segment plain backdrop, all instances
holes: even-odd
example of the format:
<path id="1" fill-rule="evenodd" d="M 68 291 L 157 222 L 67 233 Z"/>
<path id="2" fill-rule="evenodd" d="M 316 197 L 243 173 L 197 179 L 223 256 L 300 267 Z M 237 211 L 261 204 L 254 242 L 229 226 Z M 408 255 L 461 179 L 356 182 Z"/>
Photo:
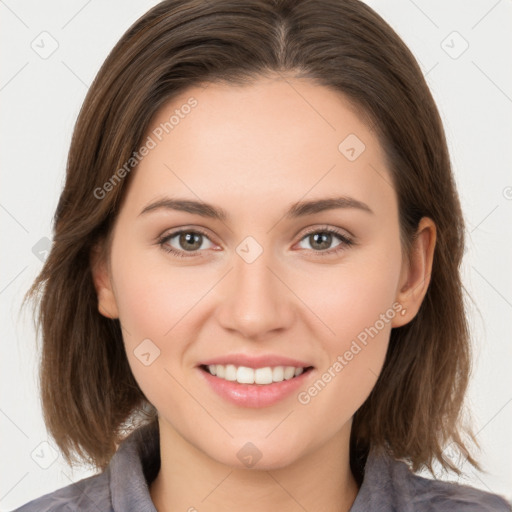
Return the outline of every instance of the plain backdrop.
<path id="1" fill-rule="evenodd" d="M 87 469 L 70 471 L 53 445 L 43 424 L 39 401 L 37 355 L 35 348 L 35 335 L 29 314 L 18 314 L 22 297 L 41 268 L 52 233 L 52 220 L 64 178 L 66 159 L 74 123 L 89 85 L 112 47 L 132 23 L 157 2 L 140 0 L 71 0 L 30 1 L 0 0 L 1 45 L 0 96 L 2 107 L 0 217 L 1 228 L 0 275 L 1 327 L 0 386 L 0 510 L 5 511 L 92 474 Z M 512 237 L 511 233 L 512 207 L 512 29 L 512 0 L 449 1 L 433 0 L 373 0 L 368 3 L 388 21 L 413 51 L 426 75 L 444 121 L 455 175 L 467 223 L 467 250 L 463 266 L 464 283 L 474 302 L 468 301 L 476 353 L 475 368 L 468 397 L 482 449 L 480 458 L 487 473 L 478 473 L 464 465 L 465 474 L 459 481 L 512 498 L 512 335 Z"/>

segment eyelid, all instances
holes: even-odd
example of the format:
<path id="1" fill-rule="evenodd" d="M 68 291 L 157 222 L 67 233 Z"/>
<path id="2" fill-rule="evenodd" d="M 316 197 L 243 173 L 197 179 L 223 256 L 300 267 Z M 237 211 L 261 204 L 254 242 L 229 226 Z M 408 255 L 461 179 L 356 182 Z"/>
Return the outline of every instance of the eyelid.
<path id="1" fill-rule="evenodd" d="M 160 235 L 158 237 L 159 240 L 166 238 L 171 238 L 175 236 L 184 232 L 191 232 L 198 233 L 203 235 L 213 242 L 212 238 L 214 238 L 209 231 L 204 228 L 192 226 L 183 226 L 178 228 L 166 230 Z"/>
<path id="2" fill-rule="evenodd" d="M 352 241 L 354 241 L 355 237 L 352 233 L 345 229 L 344 229 L 329 225 L 314 225 L 304 229 L 306 229 L 301 238 L 301 239 L 310 234 L 323 231 L 330 232 L 336 234 Z"/>

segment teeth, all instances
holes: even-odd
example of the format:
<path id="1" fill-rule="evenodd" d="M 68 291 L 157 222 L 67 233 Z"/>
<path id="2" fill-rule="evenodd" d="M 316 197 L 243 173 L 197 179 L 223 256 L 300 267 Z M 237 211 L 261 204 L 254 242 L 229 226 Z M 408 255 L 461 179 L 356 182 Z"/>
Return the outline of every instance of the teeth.
<path id="1" fill-rule="evenodd" d="M 295 371 L 295 369 L 296 368 L 287 366 L 287 367 L 284 368 L 284 379 L 287 380 L 288 380 L 294 377 Z"/>
<path id="2" fill-rule="evenodd" d="M 284 380 L 284 367 L 282 366 L 278 366 L 273 368 L 272 373 L 272 378 L 274 382 L 280 382 Z"/>
<path id="3" fill-rule="evenodd" d="M 257 384 L 271 384 L 273 381 L 273 372 L 271 368 L 269 367 L 265 367 L 263 368 L 259 368 L 253 371 L 254 375 L 254 382 Z M 242 368 L 239 368 L 239 372 L 240 370 Z"/>
<path id="4" fill-rule="evenodd" d="M 225 368 L 225 380 L 231 381 L 235 381 L 237 377 L 237 371 L 235 366 L 233 365 L 227 365 Z"/>
<path id="5" fill-rule="evenodd" d="M 237 367 L 231 364 L 223 365 L 217 365 L 208 365 L 208 370 L 210 374 L 229 381 L 236 381 L 241 384 L 257 384 L 264 385 L 291 379 L 302 374 L 305 368 L 300 367 L 286 366 L 266 367 L 254 369 L 242 366 Z"/>
<path id="6" fill-rule="evenodd" d="M 255 381 L 255 371 L 251 368 L 241 366 L 237 368 L 236 375 L 236 381 L 240 383 L 247 384 L 253 384 Z"/>

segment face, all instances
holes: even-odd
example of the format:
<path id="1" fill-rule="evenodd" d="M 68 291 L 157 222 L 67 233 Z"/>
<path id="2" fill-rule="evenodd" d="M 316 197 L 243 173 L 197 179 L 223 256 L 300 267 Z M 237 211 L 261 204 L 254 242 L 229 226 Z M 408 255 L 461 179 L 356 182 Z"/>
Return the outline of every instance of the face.
<path id="1" fill-rule="evenodd" d="M 158 111 L 144 139 L 150 147 L 132 177 L 113 230 L 107 284 L 99 293 L 100 312 L 121 320 L 127 356 L 134 375 L 146 397 L 158 410 L 161 423 L 183 440 L 217 461 L 242 468 L 244 451 L 262 454 L 258 467 L 275 468 L 285 466 L 342 436 L 347 440 L 352 417 L 373 389 L 385 359 L 391 328 L 403 322 L 396 299 L 405 277 L 400 244 L 397 199 L 380 145 L 374 134 L 340 94 L 305 80 L 262 79 L 244 87 L 214 84 L 188 90 Z M 346 202 L 318 203 L 302 208 L 300 204 L 344 197 Z M 172 129 L 162 130 L 173 114 Z M 255 377 L 259 383 L 238 383 Z M 214 209 L 222 210 L 223 216 L 213 216 Z M 209 363 L 214 376 L 204 370 Z"/>

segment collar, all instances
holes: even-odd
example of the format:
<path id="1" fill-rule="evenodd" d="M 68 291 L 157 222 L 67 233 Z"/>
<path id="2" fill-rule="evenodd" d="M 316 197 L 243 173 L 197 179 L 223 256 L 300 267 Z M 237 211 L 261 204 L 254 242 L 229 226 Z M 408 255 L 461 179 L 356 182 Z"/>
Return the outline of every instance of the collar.
<path id="1" fill-rule="evenodd" d="M 111 498 L 114 512 L 157 512 L 149 492 L 149 485 L 157 475 L 160 467 L 159 434 L 158 422 L 154 421 L 135 430 L 120 444 L 109 465 Z"/>
<path id="2" fill-rule="evenodd" d="M 371 447 L 366 461 L 363 480 L 355 500 L 349 512 L 366 512 L 370 511 L 391 512 L 398 510 L 402 512 L 443 511 L 460 507 L 466 511 L 485 511 L 510 510 L 503 498 L 477 489 L 444 481 L 425 478 L 413 473 L 406 462 L 394 458 L 383 448 Z M 108 468 L 108 475 L 113 512 L 157 512 L 149 492 L 149 485 L 157 475 L 160 468 L 159 433 L 158 421 L 136 429 L 123 441 L 112 458 Z"/>
<path id="3" fill-rule="evenodd" d="M 159 430 L 157 421 L 138 428 L 132 432 L 120 445 L 109 465 L 110 487 L 113 508 L 115 512 L 157 512 L 149 492 L 149 485 L 156 476 L 160 467 L 159 436 Z M 392 469 L 392 459 L 370 448 L 365 468 L 365 473 L 363 481 L 355 501 L 349 512 L 361 512 L 375 509 L 378 502 L 379 511 L 391 511 L 393 506 L 391 497 L 381 492 L 372 492 L 372 490 L 384 490 L 389 482 L 389 476 Z M 398 478 L 405 476 L 404 472 L 408 470 L 405 464 L 401 462 L 402 466 L 396 468 Z"/>

